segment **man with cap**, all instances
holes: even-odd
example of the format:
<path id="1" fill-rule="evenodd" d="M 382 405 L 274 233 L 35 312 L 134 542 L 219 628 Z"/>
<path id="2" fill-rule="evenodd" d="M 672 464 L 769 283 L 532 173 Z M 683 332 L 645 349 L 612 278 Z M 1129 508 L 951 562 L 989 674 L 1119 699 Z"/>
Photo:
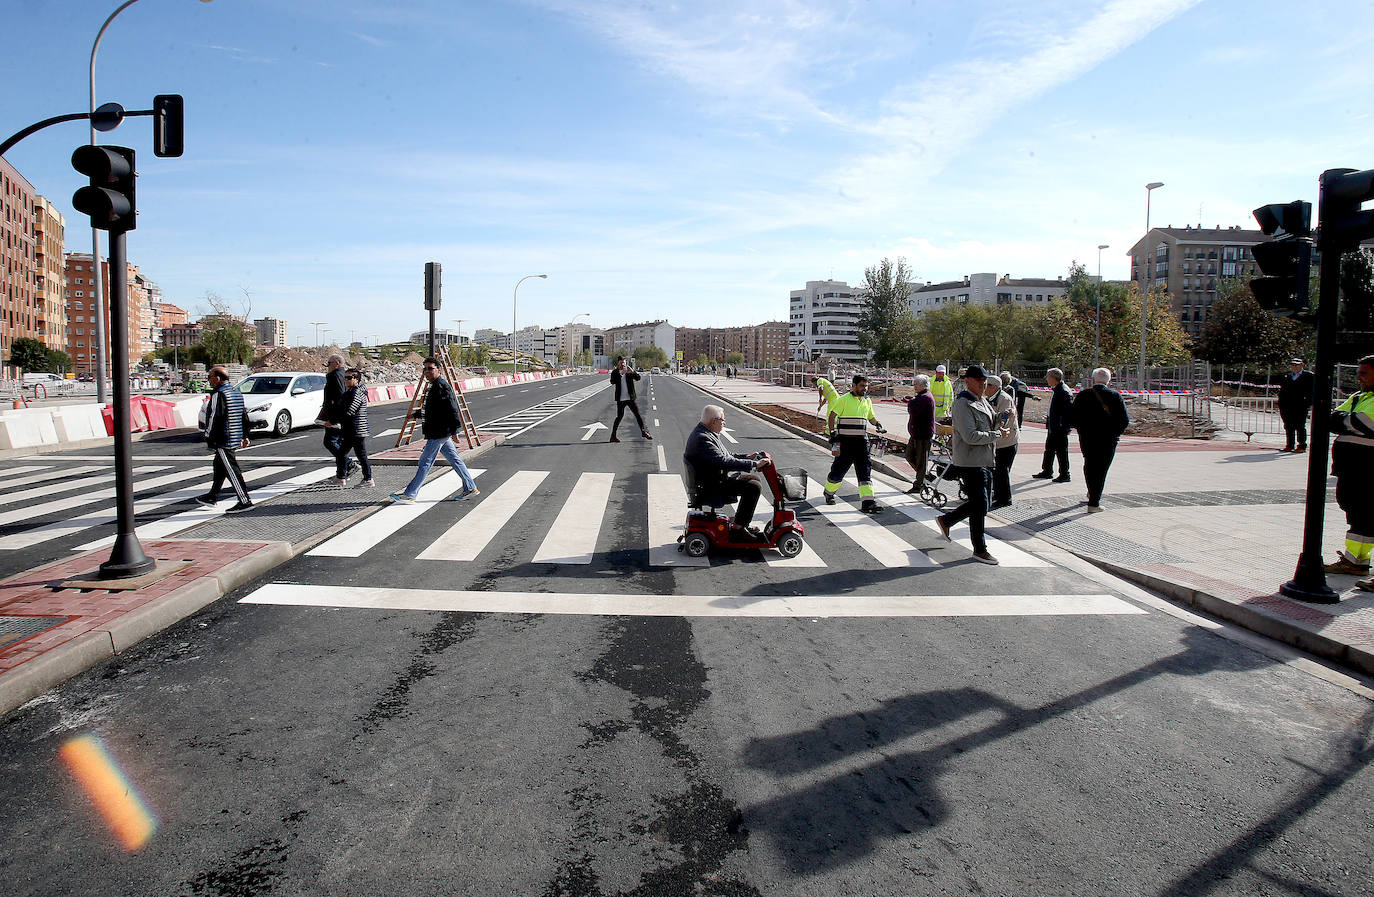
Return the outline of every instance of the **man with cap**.
<path id="1" fill-rule="evenodd" d="M 999 561 L 988 552 L 984 535 L 985 516 L 990 505 L 996 441 L 1011 434 L 1008 427 L 998 427 L 995 413 L 984 397 L 987 387 L 987 374 L 980 365 L 972 364 L 964 372 L 965 389 L 955 398 L 951 411 L 953 434 L 951 441 L 951 462 L 958 469 L 960 482 L 967 499 L 964 504 L 937 517 L 935 521 L 943 537 L 951 542 L 950 529 L 958 522 L 968 519 L 974 560 L 995 566 Z"/>
<path id="2" fill-rule="evenodd" d="M 1302 453 L 1307 452 L 1307 419 L 1314 397 L 1315 376 L 1312 372 L 1304 370 L 1304 361 L 1300 358 L 1293 358 L 1290 364 L 1291 374 L 1281 382 L 1276 403 L 1285 430 L 1286 444 L 1279 452 Z"/>
<path id="3" fill-rule="evenodd" d="M 953 382 L 948 378 L 946 366 L 942 364 L 936 366 L 934 379 L 930 382 L 929 389 L 935 405 L 935 416 L 937 420 L 949 417 L 955 393 Z"/>

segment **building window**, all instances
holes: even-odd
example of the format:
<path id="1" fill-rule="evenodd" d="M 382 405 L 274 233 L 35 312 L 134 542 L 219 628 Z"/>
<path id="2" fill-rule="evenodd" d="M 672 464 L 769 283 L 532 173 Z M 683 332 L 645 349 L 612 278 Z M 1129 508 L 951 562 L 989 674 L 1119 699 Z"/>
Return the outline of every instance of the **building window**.
<path id="1" fill-rule="evenodd" d="M 76 291 L 75 290 L 75 296 L 78 297 L 82 297 L 84 296 L 84 292 L 80 290 Z"/>

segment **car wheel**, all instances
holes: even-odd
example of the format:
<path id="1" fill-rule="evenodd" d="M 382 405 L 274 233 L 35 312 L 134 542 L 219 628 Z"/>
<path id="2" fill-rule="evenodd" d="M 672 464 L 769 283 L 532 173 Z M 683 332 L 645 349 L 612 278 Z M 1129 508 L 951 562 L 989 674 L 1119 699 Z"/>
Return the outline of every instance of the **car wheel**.
<path id="1" fill-rule="evenodd" d="M 777 544 L 777 549 L 784 558 L 793 558 L 800 554 L 803 547 L 803 541 L 801 537 L 795 533 L 788 533 L 779 540 Z"/>
<path id="2" fill-rule="evenodd" d="M 289 411 L 283 410 L 275 418 L 273 430 L 278 437 L 285 436 L 291 431 L 292 420 Z"/>
<path id="3" fill-rule="evenodd" d="M 709 550 L 710 546 L 710 542 L 708 538 L 700 533 L 693 533 L 687 537 L 685 544 L 685 550 L 688 555 L 695 558 L 705 556 Z"/>

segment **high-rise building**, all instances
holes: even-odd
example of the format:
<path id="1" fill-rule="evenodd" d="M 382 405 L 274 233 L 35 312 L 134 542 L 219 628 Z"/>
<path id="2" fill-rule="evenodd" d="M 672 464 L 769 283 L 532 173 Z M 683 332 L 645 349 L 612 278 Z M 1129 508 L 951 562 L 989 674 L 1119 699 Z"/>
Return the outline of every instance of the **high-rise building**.
<path id="1" fill-rule="evenodd" d="M 261 347 L 269 348 L 284 347 L 288 345 L 287 338 L 287 323 L 283 320 L 270 317 L 265 317 L 253 321 L 257 331 L 257 344 Z"/>
<path id="2" fill-rule="evenodd" d="M 860 291 L 844 282 L 828 280 L 807 282 L 804 289 L 791 291 L 789 302 L 789 347 L 791 358 L 798 360 L 810 360 L 822 355 L 850 362 L 862 362 L 869 354 L 858 346 L 857 325 L 863 305 Z"/>
<path id="3" fill-rule="evenodd" d="M 509 348 L 510 344 L 509 335 L 501 331 L 487 328 L 480 328 L 475 331 L 473 338 L 475 343 L 495 348 Z"/>
<path id="4" fill-rule="evenodd" d="M 35 252 L 35 207 L 37 196 L 33 186 L 6 161 L 0 157 L 0 365 L 8 361 L 14 340 L 22 338 L 42 339 L 41 314 L 37 301 L 37 270 Z M 6 374 L 12 376 L 15 372 L 6 367 Z"/>
<path id="5" fill-rule="evenodd" d="M 716 328 L 676 328 L 676 350 L 680 352 L 685 363 L 692 363 L 703 356 L 712 361 L 721 362 L 728 354 L 739 353 L 743 358 L 742 366 L 755 367 L 779 365 L 789 359 L 789 323 L 782 321 L 770 321 L 759 325 Z"/>
<path id="6" fill-rule="evenodd" d="M 109 298 L 110 275 L 108 260 L 102 258 L 98 275 L 92 263 L 90 253 L 70 252 L 64 255 L 66 278 L 67 354 L 72 358 L 76 372 L 94 373 L 96 369 L 96 319 L 92 296 L 94 278 L 100 275 L 104 297 Z M 150 295 L 162 295 L 159 288 L 141 275 L 137 266 L 126 263 L 125 282 L 128 309 L 125 338 L 131 366 L 154 348 L 155 324 L 153 305 Z M 112 362 L 109 350 L 111 344 L 110 311 L 107 300 L 104 311 L 106 339 L 106 377 L 110 374 Z"/>
<path id="7" fill-rule="evenodd" d="M 1257 272 L 1251 247 L 1269 239 L 1260 230 L 1247 230 L 1237 226 L 1212 229 L 1168 226 L 1161 228 L 1153 228 L 1130 249 L 1131 277 L 1134 284 L 1141 284 L 1143 275 L 1150 289 L 1161 283 L 1167 285 L 1172 309 L 1190 335 L 1200 335 L 1218 294 L 1218 286 L 1224 278 L 1246 276 Z"/>
<path id="8" fill-rule="evenodd" d="M 51 349 L 66 351 L 65 265 L 63 256 L 65 233 L 65 218 L 48 199 L 38 194 L 34 202 L 35 302 L 38 316 L 37 329 L 40 334 L 39 338 Z"/>

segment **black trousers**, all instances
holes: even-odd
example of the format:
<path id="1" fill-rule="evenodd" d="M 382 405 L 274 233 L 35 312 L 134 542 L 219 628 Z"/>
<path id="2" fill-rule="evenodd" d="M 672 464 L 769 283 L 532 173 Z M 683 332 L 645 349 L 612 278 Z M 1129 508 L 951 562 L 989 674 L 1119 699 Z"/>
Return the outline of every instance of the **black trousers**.
<path id="1" fill-rule="evenodd" d="M 338 478 L 343 479 L 347 470 L 348 456 L 350 452 L 356 455 L 363 474 L 364 479 L 372 479 L 372 473 L 366 445 L 366 437 L 354 436 L 344 437 L 342 452 L 336 456 L 336 471 Z"/>
<path id="2" fill-rule="evenodd" d="M 992 468 L 974 467 L 960 467 L 959 476 L 964 491 L 968 498 L 961 506 L 939 516 L 950 527 L 967 518 L 970 531 L 972 545 L 975 552 L 986 552 L 986 543 L 984 535 L 985 517 L 988 509 L 993 476 Z"/>
<path id="3" fill-rule="evenodd" d="M 627 406 L 631 411 L 642 432 L 647 431 L 639 409 L 636 400 L 617 401 L 617 414 L 611 429 L 611 435 L 615 436 L 618 428 L 623 418 Z"/>
<path id="4" fill-rule="evenodd" d="M 1281 413 L 1281 417 L 1285 431 L 1286 443 L 1286 448 L 1290 450 L 1294 449 L 1296 439 L 1296 447 L 1306 448 L 1308 436 L 1307 427 L 1307 415 L 1304 411 L 1301 417 L 1294 414 L 1287 414 Z"/>
<path id="5" fill-rule="evenodd" d="M 1088 494 L 1088 505 L 1098 507 L 1104 489 L 1108 471 L 1112 463 L 1117 446 L 1117 441 L 1102 443 L 1098 442 L 1080 443 L 1083 459 L 1083 471 Z"/>
<path id="6" fill-rule="evenodd" d="M 1011 503 L 1012 495 L 1010 479 L 1010 471 L 1017 453 L 1017 444 L 995 450 L 995 464 L 993 484 L 993 504 Z"/>
<path id="7" fill-rule="evenodd" d="M 213 458 L 213 477 L 208 496 L 212 501 L 217 500 L 222 487 L 227 479 L 240 503 L 250 503 L 250 498 L 236 458 L 236 450 L 224 448 L 215 448 Z"/>
<path id="8" fill-rule="evenodd" d="M 840 483 L 852 465 L 858 481 L 862 487 L 871 483 L 871 467 L 867 436 L 842 436 L 837 439 L 840 447 L 840 454 L 834 458 L 828 477 L 829 483 Z"/>
<path id="9" fill-rule="evenodd" d="M 1056 458 L 1058 462 L 1059 476 L 1066 477 L 1070 475 L 1069 456 L 1069 436 L 1067 432 L 1059 433 L 1051 432 L 1047 434 L 1042 463 L 1042 472 L 1046 474 L 1052 474 Z"/>
<path id="10" fill-rule="evenodd" d="M 741 527 L 746 527 L 750 525 L 761 494 L 761 489 L 757 482 L 752 479 L 727 477 L 724 482 L 722 490 L 728 497 L 737 499 L 737 503 L 734 524 Z"/>

